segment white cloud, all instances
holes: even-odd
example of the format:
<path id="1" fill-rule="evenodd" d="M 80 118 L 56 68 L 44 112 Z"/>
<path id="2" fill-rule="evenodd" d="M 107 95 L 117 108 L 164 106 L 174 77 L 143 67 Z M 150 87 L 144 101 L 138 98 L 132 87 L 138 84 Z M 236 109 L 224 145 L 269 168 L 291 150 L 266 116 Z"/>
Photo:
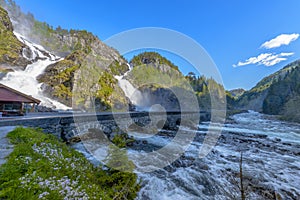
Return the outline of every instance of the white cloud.
<path id="1" fill-rule="evenodd" d="M 256 57 L 251 57 L 245 61 L 243 62 L 238 62 L 238 64 L 232 66 L 236 67 L 243 66 L 251 64 L 262 65 L 268 66 L 272 66 L 277 64 L 288 59 L 286 58 L 295 54 L 293 52 L 289 52 L 287 53 L 281 53 L 277 54 L 273 53 L 265 53 L 261 54 Z"/>
<path id="2" fill-rule="evenodd" d="M 294 55 L 294 53 L 292 52 L 288 53 L 281 53 L 280 55 L 285 57 Z"/>
<path id="3" fill-rule="evenodd" d="M 292 34 L 282 34 L 273 39 L 272 39 L 268 41 L 267 41 L 261 45 L 261 48 L 272 49 L 270 48 L 275 48 L 279 47 L 283 45 L 288 45 L 293 41 L 297 40 L 299 36 L 299 34 L 294 33 Z"/>

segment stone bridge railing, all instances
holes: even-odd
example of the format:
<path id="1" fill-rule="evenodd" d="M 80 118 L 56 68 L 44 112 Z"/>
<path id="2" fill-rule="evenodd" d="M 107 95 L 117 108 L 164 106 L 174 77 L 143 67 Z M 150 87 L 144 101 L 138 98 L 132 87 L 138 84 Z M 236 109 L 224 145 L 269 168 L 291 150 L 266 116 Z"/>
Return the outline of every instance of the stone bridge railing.
<path id="1" fill-rule="evenodd" d="M 73 136 L 82 134 L 87 132 L 91 129 L 99 129 L 108 135 L 119 130 L 126 131 L 134 130 L 141 131 L 152 131 L 153 128 L 161 129 L 161 128 L 173 130 L 179 125 L 184 124 L 189 125 L 189 123 L 194 122 L 198 123 L 200 121 L 210 121 L 210 114 L 205 112 L 198 113 L 188 112 L 168 112 L 164 113 L 154 112 L 132 112 L 130 113 L 116 113 L 82 114 L 58 115 L 37 117 L 18 119 L 19 118 L 8 120 L 0 120 L 0 126 L 14 126 L 37 127 L 43 129 L 45 132 L 50 133 L 65 140 L 69 140 Z"/>

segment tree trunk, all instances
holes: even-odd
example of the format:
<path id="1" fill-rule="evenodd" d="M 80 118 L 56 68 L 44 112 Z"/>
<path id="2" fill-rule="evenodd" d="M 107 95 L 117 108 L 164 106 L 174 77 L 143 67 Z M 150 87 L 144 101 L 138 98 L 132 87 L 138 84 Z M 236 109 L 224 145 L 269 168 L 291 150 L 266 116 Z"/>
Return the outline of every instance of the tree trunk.
<path id="1" fill-rule="evenodd" d="M 243 168 L 242 163 L 243 165 L 242 161 L 243 163 L 243 155 L 241 151 L 240 162 L 240 185 L 241 199 L 243 200 L 247 199 L 245 198 L 245 194 L 243 182 Z"/>

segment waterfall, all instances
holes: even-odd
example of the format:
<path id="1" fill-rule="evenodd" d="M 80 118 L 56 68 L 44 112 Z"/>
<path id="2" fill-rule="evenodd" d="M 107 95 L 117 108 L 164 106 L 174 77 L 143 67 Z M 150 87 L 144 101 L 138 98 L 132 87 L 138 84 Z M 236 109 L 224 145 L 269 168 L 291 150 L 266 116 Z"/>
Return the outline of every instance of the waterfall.
<path id="1" fill-rule="evenodd" d="M 59 109 L 66 110 L 70 108 L 59 102 L 44 96 L 43 92 L 41 87 L 42 83 L 38 83 L 37 77 L 43 73 L 46 67 L 57 62 L 62 59 L 58 57 L 45 50 L 42 46 L 32 43 L 18 33 L 14 33 L 19 40 L 23 43 L 29 47 L 32 55 L 30 57 L 25 55 L 23 51 L 23 56 L 29 60 L 34 60 L 34 62 L 28 65 L 25 70 L 18 70 L 11 72 L 7 73 L 5 77 L 3 77 L 1 81 L 0 79 L 0 83 L 19 91 L 25 94 L 33 96 L 41 101 L 40 105 L 43 106 L 49 107 L 53 109 Z"/>
<path id="2" fill-rule="evenodd" d="M 129 69 L 124 75 L 120 76 L 115 76 L 115 77 L 118 81 L 118 83 L 120 87 L 123 91 L 124 92 L 126 97 L 129 98 L 132 103 L 133 104 L 135 105 L 137 110 L 147 110 L 147 102 L 144 101 L 145 99 L 143 96 L 142 92 L 136 88 L 126 79 L 125 78 L 128 73 L 132 70 L 131 66 L 127 63 Z"/>
<path id="3" fill-rule="evenodd" d="M 139 101 L 142 97 L 142 93 L 137 89 L 127 80 L 122 77 L 124 76 L 116 76 L 116 79 L 118 79 L 118 83 L 121 88 L 125 94 L 130 100 L 134 105 L 139 105 Z"/>

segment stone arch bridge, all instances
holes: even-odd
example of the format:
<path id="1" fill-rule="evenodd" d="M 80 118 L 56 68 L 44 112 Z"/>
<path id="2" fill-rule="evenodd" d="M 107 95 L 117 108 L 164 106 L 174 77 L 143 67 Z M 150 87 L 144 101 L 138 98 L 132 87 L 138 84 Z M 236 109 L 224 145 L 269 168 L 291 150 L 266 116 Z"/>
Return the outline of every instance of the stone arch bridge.
<path id="1" fill-rule="evenodd" d="M 38 116 L 19 118 L 17 117 L 13 119 L 0 120 L 0 126 L 20 126 L 41 128 L 44 132 L 52 134 L 66 141 L 73 137 L 87 132 L 91 129 L 98 129 L 102 131 L 106 134 L 109 134 L 118 130 L 128 131 L 133 129 L 138 130 L 151 130 L 151 128 L 175 130 L 178 125 L 191 125 L 191 123 L 199 123 L 199 121 L 210 121 L 210 113 L 204 112 L 197 113 L 193 112 L 167 112 L 163 113 L 157 112 L 130 112 L 128 113 L 119 113 L 77 114 L 53 114 L 45 116 Z"/>

